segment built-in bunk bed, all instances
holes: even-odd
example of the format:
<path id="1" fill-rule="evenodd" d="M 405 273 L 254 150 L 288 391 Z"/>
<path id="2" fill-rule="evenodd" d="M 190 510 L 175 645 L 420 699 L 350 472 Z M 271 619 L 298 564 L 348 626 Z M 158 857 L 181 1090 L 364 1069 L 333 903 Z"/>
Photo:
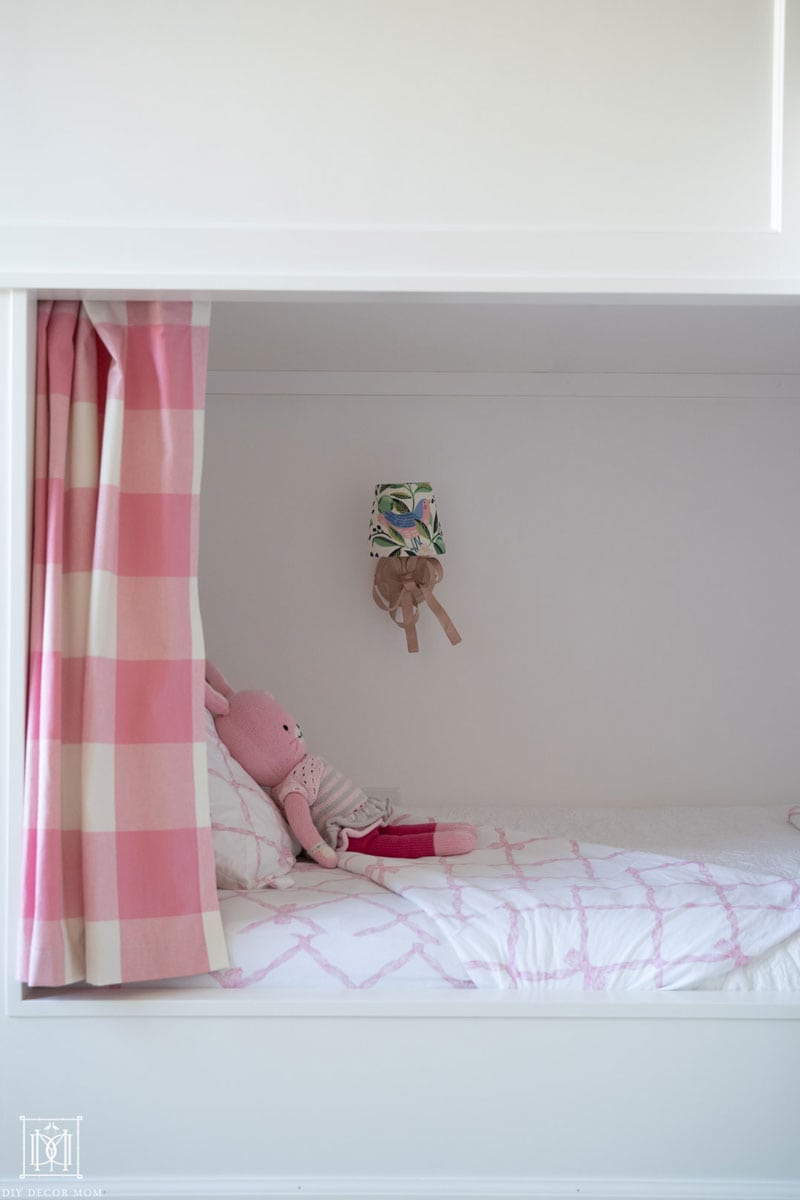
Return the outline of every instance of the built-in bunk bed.
<path id="1" fill-rule="evenodd" d="M 270 798 L 230 755 L 206 712 L 209 790 L 221 913 L 230 964 L 212 973 L 103 988 L 26 989 L 14 1008 L 26 1015 L 227 1018 L 243 1071 L 255 1029 L 284 1092 L 302 1103 L 288 1063 L 307 1064 L 353 1038 L 369 1045 L 372 1069 L 395 1081 L 380 1090 L 383 1105 L 395 1088 L 417 1138 L 442 1103 L 452 1110 L 431 1168 L 441 1174 L 482 1108 L 524 1084 L 528 1113 L 547 1123 L 546 1092 L 558 1079 L 585 1134 L 601 1088 L 608 1118 L 636 1128 L 642 1056 L 665 1094 L 651 1104 L 675 1121 L 688 1071 L 699 1103 L 726 1093 L 753 1115 L 764 1106 L 742 1078 L 781 1045 L 792 1055 L 800 976 L 800 831 L 792 821 L 792 756 L 783 733 L 764 717 L 792 693 L 794 675 L 773 669 L 786 642 L 789 601 L 769 599 L 791 531 L 794 400 L 760 362 L 747 378 L 724 373 L 725 352 L 700 361 L 710 328 L 744 331 L 736 310 L 695 310 L 689 322 L 641 306 L 474 307 L 422 306 L 404 334 L 415 370 L 383 372 L 404 314 L 365 302 L 324 306 L 219 304 L 214 312 L 207 407 L 200 580 L 207 649 L 237 684 L 269 688 L 293 703 L 317 746 L 362 777 L 367 792 L 392 792 L 398 816 L 473 821 L 480 841 L 470 855 L 405 863 L 345 852 L 334 871 L 305 860 Z M 420 655 L 413 656 L 372 599 L 366 528 L 372 485 L 416 447 L 436 479 L 448 540 L 447 576 L 439 591 L 463 632 L 463 646 L 450 646 L 429 613 L 420 618 Z M 492 1194 L 520 1194 L 513 1179 L 532 1179 L 521 1109 L 494 1136 L 494 1151 L 465 1159 L 468 1178 L 491 1176 Z M 443 373 L 443 351 L 426 352 L 420 331 L 437 326 L 473 354 L 470 372 Z M 575 373 L 528 370 L 546 341 L 555 357 L 594 330 L 590 351 L 574 353 Z M 268 366 L 271 330 L 291 348 L 311 340 L 306 372 Z M 249 318 L 252 347 L 237 370 L 219 339 Z M 482 326 L 486 348 L 500 346 L 510 370 L 479 371 L 474 339 Z M 313 342 L 333 326 L 343 347 L 339 362 L 322 370 Z M 437 1094 L 420 1104 L 417 1084 L 432 1054 L 443 1066 Z M 766 1145 L 786 1145 L 784 1104 L 775 1098 Z M 366 1082 L 348 1056 L 348 1081 L 335 1069 L 344 1106 Z M 387 340 L 358 358 L 371 309 Z M 765 491 L 736 498 L 742 468 L 756 472 Z M 585 1154 L 578 1174 L 604 1171 L 599 1143 Z M 466 1030 L 483 1054 L 480 1082 L 462 1040 Z M 762 713 L 747 745 L 725 739 Z M 500 761 L 482 739 L 486 719 L 503 750 Z M 775 322 L 789 362 L 789 324 L 778 311 Z M 719 710 L 694 702 L 703 686 L 718 695 Z M 302 455 L 313 455 L 313 469 L 293 492 Z M 772 611 L 774 632 L 745 633 Z M 602 740 L 613 729 L 629 738 L 626 748 Z M 748 666 L 726 672 L 729 651 Z M 636 1134 L 654 1150 L 650 1122 Z M 738 1174 L 751 1162 L 741 1141 Z M 746 547 L 759 579 L 740 561 Z M 463 757 L 440 770 L 439 757 Z"/>

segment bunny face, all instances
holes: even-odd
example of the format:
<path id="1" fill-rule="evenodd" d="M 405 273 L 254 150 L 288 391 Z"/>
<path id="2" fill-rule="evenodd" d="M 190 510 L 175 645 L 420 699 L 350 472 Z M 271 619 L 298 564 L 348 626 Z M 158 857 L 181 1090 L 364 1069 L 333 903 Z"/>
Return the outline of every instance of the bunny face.
<path id="1" fill-rule="evenodd" d="M 216 728 L 220 738 L 233 756 L 258 784 L 265 787 L 273 787 L 280 783 L 306 755 L 302 732 L 294 718 L 271 694 L 255 691 L 241 691 L 230 697 L 229 713 L 215 717 Z"/>

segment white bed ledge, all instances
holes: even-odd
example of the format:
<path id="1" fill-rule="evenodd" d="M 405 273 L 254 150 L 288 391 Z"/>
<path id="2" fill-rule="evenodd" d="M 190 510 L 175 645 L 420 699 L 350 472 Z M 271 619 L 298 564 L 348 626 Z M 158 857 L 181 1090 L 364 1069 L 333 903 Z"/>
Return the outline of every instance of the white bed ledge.
<path id="1" fill-rule="evenodd" d="M 9 1016 L 56 1017 L 188 1016 L 297 1018 L 302 1017 L 392 1018 L 599 1019 L 637 1018 L 656 1019 L 800 1019 L 800 993 L 701 992 L 585 993 L 556 996 L 551 993 L 534 996 L 511 991 L 488 993 L 482 991 L 370 993 L 348 991 L 311 994 L 304 991 L 249 992 L 199 988 L 189 989 L 140 988 L 135 991 L 95 992 L 84 987 L 55 994 L 33 991 L 23 997 L 10 997 L 7 1011 Z"/>

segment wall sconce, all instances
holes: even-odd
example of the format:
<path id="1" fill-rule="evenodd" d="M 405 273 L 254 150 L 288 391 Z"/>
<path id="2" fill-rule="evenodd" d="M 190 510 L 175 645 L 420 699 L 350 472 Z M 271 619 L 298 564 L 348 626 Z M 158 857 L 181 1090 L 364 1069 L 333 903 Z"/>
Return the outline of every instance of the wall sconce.
<path id="1" fill-rule="evenodd" d="M 370 524 L 370 556 L 378 558 L 373 585 L 373 598 L 378 606 L 389 613 L 393 621 L 405 630 L 408 651 L 413 654 L 419 650 L 416 628 L 420 605 L 426 603 L 437 618 L 452 645 L 458 644 L 462 639 L 449 616 L 432 593 L 443 576 L 443 568 L 438 559 L 445 554 L 445 544 L 431 484 L 427 482 L 376 485 Z"/>

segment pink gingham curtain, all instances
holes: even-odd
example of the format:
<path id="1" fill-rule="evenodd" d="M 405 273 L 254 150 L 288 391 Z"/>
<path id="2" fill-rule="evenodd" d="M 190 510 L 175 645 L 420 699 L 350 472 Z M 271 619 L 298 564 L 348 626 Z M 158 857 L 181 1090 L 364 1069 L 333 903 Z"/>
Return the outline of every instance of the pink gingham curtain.
<path id="1" fill-rule="evenodd" d="M 198 518 L 209 307 L 190 303 L 44 302 L 39 306 L 29 684 L 25 791 L 23 909 L 19 978 L 34 986 L 57 986 L 83 980 L 103 984 L 196 974 L 227 965 L 218 905 L 210 827 L 203 705 L 204 650 L 197 595 Z"/>

